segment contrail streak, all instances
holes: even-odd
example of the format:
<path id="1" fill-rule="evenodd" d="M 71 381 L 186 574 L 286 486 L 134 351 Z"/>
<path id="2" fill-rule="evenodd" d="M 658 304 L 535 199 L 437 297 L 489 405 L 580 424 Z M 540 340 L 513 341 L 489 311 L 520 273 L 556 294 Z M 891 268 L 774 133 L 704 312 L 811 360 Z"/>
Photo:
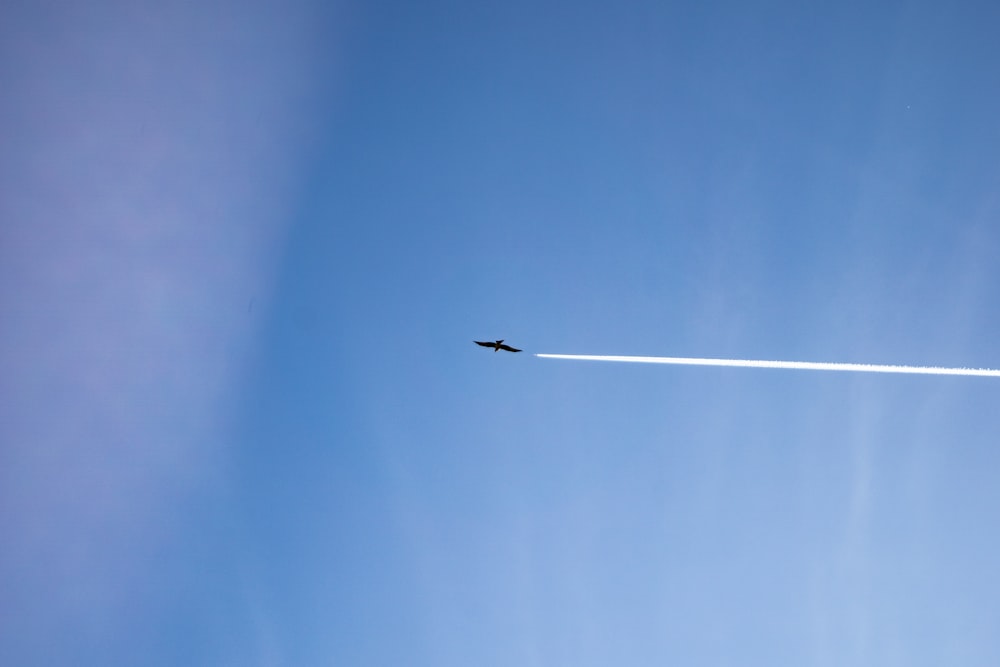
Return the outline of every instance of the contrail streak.
<path id="1" fill-rule="evenodd" d="M 988 369 L 929 367 L 919 366 L 817 362 L 726 359 L 670 357 L 546 354 L 535 354 L 535 357 L 557 359 L 683 365 L 760 368 L 803 370 L 835 371 L 960 376 L 977 376 L 1000 377 L 1000 370 Z"/>

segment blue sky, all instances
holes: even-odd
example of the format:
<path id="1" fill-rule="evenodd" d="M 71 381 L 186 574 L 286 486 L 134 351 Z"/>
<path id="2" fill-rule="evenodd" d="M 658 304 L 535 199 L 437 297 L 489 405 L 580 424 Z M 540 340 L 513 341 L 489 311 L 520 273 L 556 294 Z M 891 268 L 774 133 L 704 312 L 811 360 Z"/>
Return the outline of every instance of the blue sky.
<path id="1" fill-rule="evenodd" d="M 845 3 L 825 9 L 786 2 L 631 3 L 125 2 L 94 5 L 6 3 L 0 18 L 0 472 L 0 662 L 5 664 L 204 665 L 986 665 L 1000 662 L 1000 586 L 999 385 L 990 378 L 887 376 L 539 360 L 528 353 L 701 356 L 1000 368 L 995 339 L 1000 305 L 999 10 L 993 3 Z M 481 350 L 471 341 L 500 338 L 526 350 L 520 356 Z"/>

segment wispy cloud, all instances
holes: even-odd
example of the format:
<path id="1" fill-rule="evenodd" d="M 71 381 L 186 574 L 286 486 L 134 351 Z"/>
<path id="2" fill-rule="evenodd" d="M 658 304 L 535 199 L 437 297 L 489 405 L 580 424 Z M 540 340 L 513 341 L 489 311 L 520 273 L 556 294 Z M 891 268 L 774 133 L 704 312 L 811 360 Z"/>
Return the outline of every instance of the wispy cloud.
<path id="1" fill-rule="evenodd" d="M 5 537 L 0 569 L 6 630 L 24 648 L 48 640 L 70 617 L 99 642 L 135 599 L 134 579 L 149 576 L 145 557 L 175 520 L 173 501 L 208 479 L 224 433 L 229 393 L 261 308 L 248 309 L 249 300 L 265 298 L 270 270 L 291 210 L 308 132 L 317 118 L 309 97 L 315 74 L 316 17 L 308 5 L 260 1 L 251 6 L 230 2 L 191 4 L 153 2 L 7 6 L 0 17 L 4 67 L 0 122 L 6 145 L 0 159 L 0 396 L 0 527 Z"/>

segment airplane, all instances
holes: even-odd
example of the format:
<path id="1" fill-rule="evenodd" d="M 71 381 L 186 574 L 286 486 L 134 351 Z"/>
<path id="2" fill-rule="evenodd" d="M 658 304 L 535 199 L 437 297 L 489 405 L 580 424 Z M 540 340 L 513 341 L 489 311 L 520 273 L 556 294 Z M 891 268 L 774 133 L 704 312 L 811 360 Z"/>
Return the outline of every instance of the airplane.
<path id="1" fill-rule="evenodd" d="M 519 352 L 523 350 L 514 348 L 508 345 L 504 344 L 504 339 L 501 339 L 494 342 L 489 342 L 473 341 L 478 345 L 485 347 L 489 347 L 494 349 L 494 352 L 501 350 L 512 352 Z"/>

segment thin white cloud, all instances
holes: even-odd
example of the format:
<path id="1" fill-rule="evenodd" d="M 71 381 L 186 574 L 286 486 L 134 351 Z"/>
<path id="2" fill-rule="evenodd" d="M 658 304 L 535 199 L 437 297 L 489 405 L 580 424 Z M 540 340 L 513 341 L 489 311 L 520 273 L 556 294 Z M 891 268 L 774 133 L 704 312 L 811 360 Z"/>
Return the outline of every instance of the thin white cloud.
<path id="1" fill-rule="evenodd" d="M 313 52 L 318 38 L 315 13 L 306 5 L 265 1 L 252 4 L 100 3 L 5 9 L 0 33 L 5 46 L 0 112 L 5 148 L 0 158 L 0 308 L 0 520 L 5 538 L 0 572 L 7 594 L 0 605 L 6 619 L 15 617 L 24 647 L 72 621 L 99 642 L 135 608 L 138 581 L 149 575 L 148 557 L 176 521 L 174 501 L 209 479 L 222 447 L 232 386 L 262 307 L 248 309 L 250 299 L 265 303 L 271 269 L 294 204 L 297 166 L 304 160 L 307 130 L 319 119 L 307 102 L 317 73 Z"/>
<path id="2" fill-rule="evenodd" d="M 987 369 L 953 368 L 900 365 L 819 362 L 809 361 L 785 361 L 671 357 L 651 356 L 578 355 L 568 354 L 539 354 L 535 357 L 567 360 L 602 361 L 653 364 L 708 366 L 773 369 L 884 373 L 936 375 L 1000 377 L 1000 370 Z"/>

